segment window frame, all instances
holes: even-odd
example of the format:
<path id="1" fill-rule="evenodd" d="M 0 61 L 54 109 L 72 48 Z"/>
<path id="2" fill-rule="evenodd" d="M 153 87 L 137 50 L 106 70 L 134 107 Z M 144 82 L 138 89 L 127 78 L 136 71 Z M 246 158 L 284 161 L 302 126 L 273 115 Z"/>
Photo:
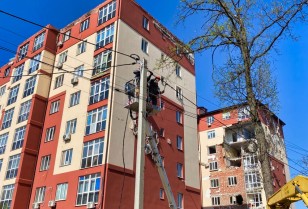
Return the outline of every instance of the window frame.
<path id="1" fill-rule="evenodd" d="M 23 98 L 24 98 L 34 93 L 34 89 L 36 84 L 36 75 L 33 76 L 26 80 L 25 85 L 24 91 L 23 94 Z"/>
<path id="2" fill-rule="evenodd" d="M 55 82 L 54 89 L 56 89 L 62 86 L 63 86 L 64 76 L 64 74 L 62 74 L 60 75 L 55 78 Z"/>
<path id="3" fill-rule="evenodd" d="M 178 193 L 177 196 L 177 209 L 183 209 L 184 207 L 183 208 L 184 202 L 184 195 L 182 193 Z"/>
<path id="4" fill-rule="evenodd" d="M 210 182 L 210 188 L 219 188 L 219 179 L 217 178 L 213 178 L 215 179 L 211 179 Z"/>
<path id="5" fill-rule="evenodd" d="M 5 133 L 0 135 L 0 154 L 4 154 L 6 149 L 8 137 L 9 136 L 9 132 Z"/>
<path id="6" fill-rule="evenodd" d="M 77 105 L 81 102 L 80 101 L 81 90 L 80 90 L 76 92 L 75 92 L 71 94 L 70 93 L 70 98 L 69 107 L 72 107 Z"/>
<path id="7" fill-rule="evenodd" d="M 177 147 L 178 150 L 183 151 L 183 137 L 178 135 L 177 135 L 176 139 Z"/>
<path id="8" fill-rule="evenodd" d="M 219 206 L 221 204 L 220 197 L 218 196 L 213 196 L 211 197 L 212 203 L 212 205 L 215 206 Z"/>
<path id="9" fill-rule="evenodd" d="M 142 38 L 141 45 L 141 49 L 144 53 L 148 54 L 149 50 L 149 42 L 146 40 Z"/>
<path id="10" fill-rule="evenodd" d="M 85 52 L 86 51 L 87 41 L 88 40 L 85 40 L 81 42 L 77 45 L 77 51 L 76 55 L 79 55 Z"/>
<path id="11" fill-rule="evenodd" d="M 43 203 L 45 198 L 46 186 L 42 186 L 44 187 L 37 187 L 36 190 L 35 194 L 34 203 Z"/>
<path id="12" fill-rule="evenodd" d="M 87 116 L 86 131 L 85 135 L 89 135 L 95 133 L 105 130 L 107 121 L 107 105 L 88 111 Z M 101 115 L 101 118 L 99 118 L 99 115 Z M 93 121 L 94 118 L 94 123 Z"/>
<path id="13" fill-rule="evenodd" d="M 103 7 L 99 9 L 98 14 L 98 25 L 100 25 L 115 17 L 116 13 L 116 7 L 117 9 L 116 2 L 116 1 L 113 1 L 109 3 Z"/>
<path id="14" fill-rule="evenodd" d="M 110 82 L 110 78 L 109 76 L 93 82 L 91 84 L 90 90 L 89 105 L 99 102 L 103 100 L 108 99 L 109 93 Z"/>
<path id="15" fill-rule="evenodd" d="M 108 44 L 113 42 L 115 29 L 114 27 L 114 23 L 113 23 L 109 25 L 100 30 L 96 33 L 96 41 L 95 50 L 102 48 Z"/>
<path id="16" fill-rule="evenodd" d="M 40 167 L 39 171 L 41 172 L 42 171 L 47 171 L 49 168 L 50 167 L 51 155 L 46 155 L 41 157 Z"/>
<path id="17" fill-rule="evenodd" d="M 209 130 L 211 131 L 207 131 L 207 135 L 208 139 L 212 139 L 216 137 L 216 135 L 215 130 Z"/>
<path id="18" fill-rule="evenodd" d="M 142 25 L 145 30 L 149 31 L 150 30 L 149 25 L 149 19 L 144 16 L 143 15 Z"/>
<path id="19" fill-rule="evenodd" d="M 16 102 L 17 100 L 18 95 L 19 91 L 20 84 L 19 86 L 19 84 L 15 86 L 10 88 L 9 96 L 8 97 L 7 106 L 8 106 Z"/>
<path id="20" fill-rule="evenodd" d="M 51 102 L 49 114 L 51 115 L 52 114 L 59 112 L 60 106 L 60 99 L 52 102 Z"/>
<path id="21" fill-rule="evenodd" d="M 25 63 L 23 63 L 21 64 L 15 68 L 13 76 L 14 76 L 12 82 L 12 84 L 20 80 L 22 77 L 23 72 Z"/>
<path id="22" fill-rule="evenodd" d="M 183 179 L 181 178 L 185 178 L 183 177 L 184 173 L 184 167 L 182 163 L 177 162 L 177 177 Z"/>
<path id="23" fill-rule="evenodd" d="M 80 24 L 80 31 L 79 29 L 80 33 L 88 29 L 90 25 L 90 17 L 86 18 L 88 19 L 83 20 Z"/>
<path id="24" fill-rule="evenodd" d="M 4 185 L 2 188 L 1 196 L 0 200 L 0 204 L 4 207 L 2 208 L 10 208 L 12 200 L 15 187 L 15 184 L 10 184 L 8 185 Z"/>
<path id="25" fill-rule="evenodd" d="M 20 108 L 18 116 L 17 123 L 20 123 L 24 121 L 28 120 L 29 115 L 31 110 L 32 103 L 32 99 L 30 100 L 29 100 L 25 102 L 23 102 L 20 106 Z"/>
<path id="26" fill-rule="evenodd" d="M 45 31 L 41 33 L 35 37 L 33 45 L 33 52 L 38 50 L 39 49 L 43 47 L 45 40 L 45 36 L 46 32 Z"/>
<path id="27" fill-rule="evenodd" d="M 183 100 L 183 91 L 181 87 L 177 86 L 176 87 L 176 98 L 180 100 Z"/>
<path id="28" fill-rule="evenodd" d="M 14 137 L 12 145 L 12 149 L 10 150 L 16 150 L 22 148 L 24 140 L 26 130 L 26 126 L 23 126 L 15 129 Z"/>
<path id="29" fill-rule="evenodd" d="M 67 149 L 62 151 L 61 156 L 60 166 L 62 167 L 71 165 L 73 153 L 73 148 L 69 149 Z"/>
<path id="30" fill-rule="evenodd" d="M 209 162 L 209 171 L 218 171 L 218 162 L 216 161 L 211 161 L 213 162 Z"/>
<path id="31" fill-rule="evenodd" d="M 71 29 L 68 30 L 63 33 L 63 35 L 62 39 L 63 43 L 69 40 L 71 35 Z"/>
<path id="32" fill-rule="evenodd" d="M 30 74 L 38 70 L 39 68 L 41 57 L 41 53 L 40 53 L 36 55 L 31 58 L 28 71 L 28 74 Z"/>
<path id="33" fill-rule="evenodd" d="M 51 126 L 53 127 L 50 127 L 46 129 L 45 142 L 48 142 L 53 140 L 54 138 L 54 137 L 56 126 Z"/>
<path id="34" fill-rule="evenodd" d="M 102 138 L 100 138 L 89 141 L 83 143 L 83 149 L 81 161 L 81 167 L 82 169 L 87 168 L 98 166 L 103 164 L 104 149 L 104 145 L 105 141 L 103 136 Z M 96 164 L 95 162 L 96 160 Z"/>
<path id="35" fill-rule="evenodd" d="M 179 124 L 183 124 L 183 113 L 180 111 L 176 111 L 176 122 Z"/>
<path id="36" fill-rule="evenodd" d="M 5 111 L 4 114 L 1 126 L 1 130 L 3 130 L 7 128 L 11 127 L 12 120 L 14 115 L 14 107 L 10 109 Z"/>
<path id="37" fill-rule="evenodd" d="M 76 133 L 77 125 L 77 118 L 73 118 L 75 119 L 69 120 L 66 122 L 65 134 L 67 134 L 65 135 L 72 134 Z"/>
<path id="38" fill-rule="evenodd" d="M 5 177 L 6 180 L 16 178 L 17 174 L 18 174 L 18 170 L 20 161 L 20 155 L 22 154 L 15 154 L 17 155 L 13 155 L 9 157 L 8 166 L 7 164 L 7 169 Z"/>
<path id="39" fill-rule="evenodd" d="M 97 203 L 98 201 L 100 188 L 101 186 L 101 174 L 99 173 L 93 173 L 95 174 L 90 174 L 82 176 L 79 177 L 78 181 L 78 185 L 76 202 L 76 206 L 87 205 L 88 202 L 93 202 Z M 92 190 L 90 190 L 91 186 L 91 182 L 95 184 Z M 91 200 L 88 198 L 92 196 L 94 198 Z M 86 198 L 86 201 L 83 202 L 83 198 Z M 89 185 L 87 187 L 83 186 L 85 185 Z"/>
<path id="40" fill-rule="evenodd" d="M 66 200 L 67 198 L 68 184 L 66 181 L 65 183 L 61 183 L 57 184 L 57 186 L 55 200 L 56 201 Z"/>
<path id="41" fill-rule="evenodd" d="M 27 56 L 29 46 L 29 42 L 25 44 L 19 48 L 18 57 L 18 61 L 22 60 L 23 59 Z"/>
<path id="42" fill-rule="evenodd" d="M 94 68 L 92 74 L 92 76 L 94 76 L 98 74 L 106 71 L 111 68 L 112 58 L 112 51 L 110 50 L 106 50 L 98 54 L 94 57 Z"/>

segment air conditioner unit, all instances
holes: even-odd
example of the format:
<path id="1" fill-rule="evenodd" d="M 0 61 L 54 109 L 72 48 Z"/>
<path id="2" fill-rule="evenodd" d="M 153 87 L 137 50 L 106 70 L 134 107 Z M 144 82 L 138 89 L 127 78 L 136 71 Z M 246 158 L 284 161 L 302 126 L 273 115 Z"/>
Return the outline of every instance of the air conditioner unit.
<path id="1" fill-rule="evenodd" d="M 63 140 L 66 142 L 71 140 L 71 134 L 64 134 L 63 136 Z"/>
<path id="2" fill-rule="evenodd" d="M 75 85 L 78 84 L 78 78 L 79 77 L 75 76 L 71 79 L 71 84 Z"/>
<path id="3" fill-rule="evenodd" d="M 48 207 L 51 207 L 52 208 L 56 206 L 56 202 L 53 200 L 52 200 L 48 202 Z"/>
<path id="4" fill-rule="evenodd" d="M 87 208 L 90 209 L 96 208 L 95 207 L 95 203 L 93 202 L 88 202 L 87 204 Z"/>
<path id="5" fill-rule="evenodd" d="M 39 209 L 40 207 L 40 203 L 33 203 L 33 209 Z"/>
<path id="6" fill-rule="evenodd" d="M 64 64 L 60 62 L 59 61 L 55 67 L 59 69 L 59 70 L 62 69 L 63 65 Z"/>
<path id="7" fill-rule="evenodd" d="M 61 41 L 60 40 L 57 44 L 58 47 L 62 47 L 63 46 L 63 42 Z"/>

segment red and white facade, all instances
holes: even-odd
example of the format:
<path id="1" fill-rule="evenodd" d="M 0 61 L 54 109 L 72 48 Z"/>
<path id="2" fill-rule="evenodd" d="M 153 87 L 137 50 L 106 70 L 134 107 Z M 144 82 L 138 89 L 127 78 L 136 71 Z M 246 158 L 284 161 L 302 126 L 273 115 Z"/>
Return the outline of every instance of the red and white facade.
<path id="1" fill-rule="evenodd" d="M 231 208 L 248 208 L 253 209 L 266 207 L 266 200 L 263 186 L 261 170 L 254 134 L 247 106 L 233 106 L 226 108 L 220 109 L 208 112 L 203 108 L 199 108 L 199 121 L 198 125 L 200 144 L 200 166 L 202 182 L 202 208 L 226 207 Z M 283 130 L 284 122 L 266 108 L 259 111 L 259 117 L 266 134 L 268 145 L 268 152 L 272 168 L 273 186 L 275 192 L 289 180 L 289 171 L 284 142 Z M 242 205 L 237 204 L 240 201 Z"/>
<path id="2" fill-rule="evenodd" d="M 7 150 L 0 157 L 3 161 L 0 175 L 1 199 L 6 193 L 6 187 L 11 194 L 7 200 L 1 201 L 13 208 L 24 209 L 29 208 L 90 208 L 92 202 L 95 208 L 133 208 L 134 202 L 135 169 L 136 165 L 136 138 L 133 128 L 134 121 L 128 116 L 128 110 L 124 108 L 128 98 L 123 92 L 125 83 L 134 77 L 133 71 L 138 69 L 138 65 L 130 65 L 134 60 L 124 54 L 138 54 L 142 60 L 146 60 L 147 66 L 155 75 L 164 76 L 173 88 L 167 88 L 162 96 L 161 112 L 147 118 L 154 130 L 161 133 L 158 146 L 161 154 L 164 158 L 164 165 L 179 208 L 200 208 L 200 193 L 197 122 L 196 117 L 191 117 L 184 112 L 196 113 L 196 109 L 182 99 L 182 94 L 190 100 L 196 103 L 195 74 L 193 57 L 174 54 L 174 59 L 179 58 L 176 71 L 174 66 L 157 67 L 162 56 L 169 56 L 171 48 L 175 48 L 176 38 L 135 2 L 130 0 L 108 0 L 59 31 L 53 28 L 42 30 L 20 45 L 19 50 L 28 42 L 26 57 L 18 61 L 17 55 L 9 73 L 17 71 L 19 65 L 24 63 L 26 71 L 35 66 L 30 74 L 37 75 L 32 96 L 22 97 L 24 90 L 20 89 L 15 103 L 7 105 L 10 93 L 7 89 L 1 97 L 1 125 L 6 122 L 5 115 L 7 110 L 15 108 L 11 127 L 1 129 L 0 135 L 10 132 L 6 141 Z M 169 208 L 157 170 L 150 156 L 146 156 L 145 168 L 144 209 Z M 22 126 L 27 126 L 21 148 L 14 150 L 10 149 L 14 140 L 14 130 Z M 20 156 L 16 177 L 5 179 L 10 158 L 16 154 Z M 31 106 L 27 120 L 18 124 L 18 108 L 31 98 Z M 0 80 L 0 88 L 4 86 L 12 88 L 16 85 L 24 86 L 29 76 L 24 76 L 18 81 L 12 84 L 13 76 Z M 33 44 L 37 40 L 42 40 L 42 45 L 37 51 Z M 40 53 L 37 57 L 40 61 L 37 68 L 33 63 L 34 57 Z M 37 38 L 42 32 L 45 36 Z M 181 93 L 173 91 L 180 88 Z M 25 70 L 23 75 L 28 74 Z"/>

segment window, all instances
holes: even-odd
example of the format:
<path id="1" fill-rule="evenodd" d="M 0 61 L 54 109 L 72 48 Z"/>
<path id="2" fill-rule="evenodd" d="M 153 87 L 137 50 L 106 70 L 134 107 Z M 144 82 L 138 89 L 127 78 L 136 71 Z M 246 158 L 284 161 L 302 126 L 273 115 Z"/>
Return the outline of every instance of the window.
<path id="1" fill-rule="evenodd" d="M 80 28 L 80 32 L 82 32 L 89 28 L 90 20 L 90 18 L 87 19 L 82 22 L 81 21 Z"/>
<path id="2" fill-rule="evenodd" d="M 177 177 L 182 178 L 183 178 L 183 165 L 181 163 L 177 163 Z"/>
<path id="3" fill-rule="evenodd" d="M 84 53 L 86 50 L 86 45 L 87 41 L 86 40 L 82 42 L 77 45 L 77 55 Z"/>
<path id="4" fill-rule="evenodd" d="M 162 201 L 164 198 L 164 189 L 160 188 L 159 192 L 159 196 Z"/>
<path id="5" fill-rule="evenodd" d="M 31 95 L 34 91 L 34 89 L 36 81 L 36 76 L 34 76 L 26 80 L 25 87 L 24 91 L 23 96 L 24 97 Z"/>
<path id="6" fill-rule="evenodd" d="M 41 33 L 40 35 L 36 36 L 34 42 L 33 51 L 35 51 L 42 47 L 44 42 L 45 34 L 45 32 Z"/>
<path id="7" fill-rule="evenodd" d="M 230 112 L 224 112 L 222 115 L 222 119 L 225 120 L 227 120 L 231 118 L 231 116 Z"/>
<path id="8" fill-rule="evenodd" d="M 219 180 L 217 179 L 212 179 L 210 180 L 211 186 L 211 188 L 218 188 L 219 186 Z"/>
<path id="9" fill-rule="evenodd" d="M 51 114 L 55 113 L 59 111 L 60 100 L 56 100 L 58 101 L 55 101 L 51 103 L 50 114 Z"/>
<path id="10" fill-rule="evenodd" d="M 24 66 L 24 64 L 22 64 L 17 67 L 15 69 L 13 76 L 14 76 L 13 79 L 12 83 L 14 83 L 21 79 L 22 77 Z"/>
<path id="11" fill-rule="evenodd" d="M 85 205 L 89 202 L 98 202 L 100 186 L 100 181 L 101 181 L 100 177 L 100 173 L 95 173 L 97 174 L 92 174 L 84 176 L 79 177 L 79 180 L 77 194 L 77 198 L 76 205 Z"/>
<path id="12" fill-rule="evenodd" d="M 144 53 L 148 53 L 148 42 L 146 40 L 142 39 L 141 45 L 141 49 Z"/>
<path id="13" fill-rule="evenodd" d="M 19 89 L 19 85 L 15 86 L 10 89 L 9 97 L 8 100 L 7 105 L 9 105 L 15 102 L 16 102 Z"/>
<path id="14" fill-rule="evenodd" d="M 3 161 L 3 159 L 0 159 L 0 172 L 1 172 Z"/>
<path id="15" fill-rule="evenodd" d="M 163 110 L 165 105 L 164 101 L 161 101 L 160 105 L 160 109 Z"/>
<path id="16" fill-rule="evenodd" d="M 164 137 L 165 135 L 165 129 L 163 128 L 162 127 L 159 131 L 159 136 Z"/>
<path id="17" fill-rule="evenodd" d="M 77 119 L 72 119 L 74 120 L 67 121 L 66 124 L 66 129 L 65 134 L 73 134 L 77 131 L 76 130 Z"/>
<path id="18" fill-rule="evenodd" d="M 12 108 L 10 109 L 6 111 L 5 111 L 2 123 L 2 130 L 10 127 L 11 125 L 12 119 L 14 112 L 14 108 Z"/>
<path id="19" fill-rule="evenodd" d="M 112 51 L 108 50 L 101 53 L 94 57 L 94 68 L 92 75 L 96 75 L 97 74 L 105 71 L 109 68 L 111 67 L 112 57 Z"/>
<path id="20" fill-rule="evenodd" d="M 75 68 L 75 70 L 74 74 L 79 77 L 82 77 L 83 75 L 84 69 L 84 65 L 80 65 L 82 66 L 77 66 L 79 67 Z"/>
<path id="21" fill-rule="evenodd" d="M 253 204 L 256 208 L 262 206 L 263 202 L 262 204 L 262 197 L 261 193 L 256 193 L 254 194 L 253 195 L 253 199 L 252 206 Z"/>
<path id="22" fill-rule="evenodd" d="M 22 126 L 22 127 L 16 129 L 15 131 L 13 143 L 12 148 L 12 150 L 16 150 L 17 149 L 22 148 L 25 134 L 26 130 L 26 126 Z"/>
<path id="23" fill-rule="evenodd" d="M 0 89 L 0 96 L 3 96 L 5 92 L 6 86 L 1 86 Z"/>
<path id="24" fill-rule="evenodd" d="M 64 74 L 61 75 L 56 77 L 55 84 L 54 90 L 55 89 L 61 87 L 63 85 L 64 75 Z"/>
<path id="25" fill-rule="evenodd" d="M 177 136 L 177 149 L 179 150 L 183 150 L 183 138 L 181 136 Z"/>
<path id="26" fill-rule="evenodd" d="M 54 135 L 55 131 L 55 126 L 49 128 L 48 127 L 46 131 L 45 142 L 49 142 L 49 141 L 53 140 Z"/>
<path id="27" fill-rule="evenodd" d="M 247 106 L 245 107 L 239 108 L 238 111 L 238 120 L 243 120 L 249 118 L 250 118 L 250 110 L 249 106 Z"/>
<path id="28" fill-rule="evenodd" d="M 31 106 L 32 100 L 29 100 L 21 104 L 20 111 L 18 117 L 18 123 L 22 122 L 28 119 Z"/>
<path id="29" fill-rule="evenodd" d="M 179 209 L 183 209 L 183 194 L 179 193 L 177 195 L 177 208 Z"/>
<path id="30" fill-rule="evenodd" d="M 28 74 L 30 74 L 36 71 L 37 70 L 38 70 L 41 57 L 41 54 L 39 54 L 35 55 L 32 59 L 31 57 L 29 72 L 28 70 Z"/>
<path id="31" fill-rule="evenodd" d="M 73 149 L 70 149 L 62 151 L 61 161 L 60 165 L 63 166 L 67 166 L 71 164 L 72 159 Z"/>
<path id="32" fill-rule="evenodd" d="M 4 72 L 4 77 L 5 77 L 9 76 L 10 70 L 10 68 L 7 68 Z"/>
<path id="33" fill-rule="evenodd" d="M 101 79 L 92 83 L 91 82 L 90 99 L 89 104 L 93 104 L 97 102 L 101 101 L 108 98 L 109 92 L 109 81 L 110 83 L 109 77 L 105 77 Z"/>
<path id="34" fill-rule="evenodd" d="M 63 36 L 63 42 L 64 42 L 70 39 L 71 31 L 72 30 L 69 30 L 65 32 Z"/>
<path id="35" fill-rule="evenodd" d="M 79 104 L 80 96 L 80 92 L 82 91 L 77 91 L 79 92 L 76 92 L 70 95 L 70 107 L 74 106 Z"/>
<path id="36" fill-rule="evenodd" d="M 180 124 L 182 124 L 182 113 L 180 111 L 176 111 L 176 122 Z"/>
<path id="37" fill-rule="evenodd" d="M 112 24 L 108 26 L 97 32 L 96 45 L 96 50 L 103 47 L 108 44 L 112 42 L 113 42 L 114 32 L 114 24 Z"/>
<path id="38" fill-rule="evenodd" d="M 46 189 L 46 187 L 39 187 L 36 189 L 35 198 L 34 202 L 36 203 L 40 203 L 44 202 L 45 193 Z"/>
<path id="39" fill-rule="evenodd" d="M 114 1 L 110 3 L 105 6 L 99 10 L 98 17 L 98 25 L 100 25 L 105 22 L 113 18 L 114 16 L 115 18 L 116 10 L 116 1 Z"/>
<path id="40" fill-rule="evenodd" d="M 183 95 L 182 90 L 180 87 L 176 86 L 176 97 L 181 100 L 183 99 Z"/>
<path id="41" fill-rule="evenodd" d="M 209 146 L 208 149 L 208 153 L 211 154 L 216 154 L 216 146 L 215 145 L 213 146 Z"/>
<path id="42" fill-rule="evenodd" d="M 215 160 L 214 162 L 211 162 L 209 163 L 210 167 L 210 171 L 214 171 L 218 170 L 218 164 Z"/>
<path id="43" fill-rule="evenodd" d="M 214 117 L 213 116 L 209 116 L 208 118 L 207 116 L 207 124 L 209 125 L 213 124 L 214 120 Z"/>
<path id="44" fill-rule="evenodd" d="M 18 61 L 19 61 L 26 57 L 28 51 L 29 43 L 26 43 L 26 44 L 20 47 L 18 54 Z"/>
<path id="45" fill-rule="evenodd" d="M 234 205 L 235 203 L 236 205 L 236 196 L 230 196 L 230 204 Z"/>
<path id="46" fill-rule="evenodd" d="M 144 29 L 149 30 L 149 20 L 145 17 L 143 17 L 143 20 L 142 24 Z"/>
<path id="47" fill-rule="evenodd" d="M 88 113 L 87 117 L 86 134 L 87 135 L 91 134 L 104 130 L 106 125 L 107 111 L 107 106 L 104 106 L 93 110 L 89 112 Z"/>
<path id="48" fill-rule="evenodd" d="M 44 156 L 41 158 L 40 171 L 43 171 L 48 170 L 50 163 L 50 161 L 51 155 L 46 155 L 48 156 Z"/>
<path id="49" fill-rule="evenodd" d="M 11 205 L 11 203 L 13 195 L 14 188 L 14 184 L 9 184 L 11 185 L 7 185 L 3 186 L 2 193 L 1 195 L 0 206 L 2 206 L 3 209 L 10 209 Z"/>
<path id="50" fill-rule="evenodd" d="M 8 166 L 6 174 L 6 179 L 11 179 L 16 177 L 17 175 L 19 164 L 20 158 L 20 154 L 15 155 L 11 156 L 9 158 Z"/>
<path id="51" fill-rule="evenodd" d="M 175 67 L 175 72 L 178 77 L 181 77 L 181 69 L 180 65 L 177 64 Z"/>
<path id="52" fill-rule="evenodd" d="M 66 51 L 62 53 L 59 55 L 58 65 L 59 63 L 59 65 L 62 64 L 67 61 L 67 57 L 68 51 Z"/>
<path id="53" fill-rule="evenodd" d="M 57 185 L 56 196 L 55 200 L 57 201 L 60 200 L 66 200 L 68 187 L 68 183 L 62 183 Z"/>
<path id="54" fill-rule="evenodd" d="M 228 177 L 228 184 L 229 186 L 233 186 L 237 184 L 237 178 L 234 176 L 230 177 Z"/>
<path id="55" fill-rule="evenodd" d="M 5 133 L 5 134 L 0 135 L 0 154 L 3 154 L 4 153 L 6 149 L 6 145 L 9 133 Z"/>
<path id="56" fill-rule="evenodd" d="M 261 181 L 260 174 L 256 172 L 252 172 L 254 173 L 246 173 L 245 176 L 245 181 L 246 189 L 250 189 L 259 188 L 261 187 Z"/>
<path id="57" fill-rule="evenodd" d="M 215 130 L 211 130 L 213 131 L 209 131 L 207 132 L 208 138 L 209 139 L 215 138 Z"/>
<path id="58" fill-rule="evenodd" d="M 101 165 L 102 163 L 103 154 L 104 144 L 104 138 L 99 138 L 101 139 L 98 139 L 87 142 L 84 143 L 82 161 L 81 168 L 93 167 L 94 166 Z"/>
<path id="59" fill-rule="evenodd" d="M 213 206 L 220 205 L 220 197 L 214 197 L 210 198 L 212 199 L 212 204 Z"/>

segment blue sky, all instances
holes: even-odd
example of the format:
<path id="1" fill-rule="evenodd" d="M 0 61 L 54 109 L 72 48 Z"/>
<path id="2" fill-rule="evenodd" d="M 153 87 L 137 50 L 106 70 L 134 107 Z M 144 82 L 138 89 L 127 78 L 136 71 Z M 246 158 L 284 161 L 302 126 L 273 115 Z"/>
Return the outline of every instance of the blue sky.
<path id="1" fill-rule="evenodd" d="M 277 114 L 286 124 L 284 130 L 286 143 L 288 151 L 288 157 L 295 162 L 289 161 L 290 165 L 300 170 L 303 168 L 295 163 L 300 163 L 299 160 L 304 154 L 308 154 L 308 142 L 306 134 L 307 122 L 308 114 L 306 110 L 308 101 L 308 70 L 308 61 L 307 57 L 308 51 L 308 39 L 304 36 L 307 34 L 308 24 L 298 24 L 293 27 L 295 33 L 298 37 L 297 41 L 286 38 L 280 41 L 277 47 L 279 54 L 272 55 L 273 67 L 278 84 L 280 104 L 280 108 Z M 86 1 L 78 0 L 52 0 L 54 1 L 34 0 L 25 1 L 17 0 L 13 1 L 3 0 L 0 3 L 0 9 L 44 25 L 51 24 L 58 28 L 61 28 L 96 6 L 102 2 L 95 0 Z M 136 1 L 164 25 L 180 38 L 186 41 L 201 31 L 195 27 L 200 20 L 197 17 L 188 24 L 175 26 L 178 4 L 179 0 L 158 0 L 154 1 L 142 0 Z M 213 96 L 213 85 L 211 81 L 211 65 L 209 52 L 196 55 L 197 93 L 202 97 L 198 97 L 198 105 L 213 110 L 222 107 L 219 102 Z M 37 32 L 40 28 L 4 15 L 0 13 L 0 45 L 15 50 L 18 44 L 28 37 Z M 14 55 L 0 50 L 0 66 L 4 64 Z M 292 176 L 298 175 L 297 171 L 291 169 Z M 302 208 L 304 204 L 298 204 L 298 208 Z"/>

